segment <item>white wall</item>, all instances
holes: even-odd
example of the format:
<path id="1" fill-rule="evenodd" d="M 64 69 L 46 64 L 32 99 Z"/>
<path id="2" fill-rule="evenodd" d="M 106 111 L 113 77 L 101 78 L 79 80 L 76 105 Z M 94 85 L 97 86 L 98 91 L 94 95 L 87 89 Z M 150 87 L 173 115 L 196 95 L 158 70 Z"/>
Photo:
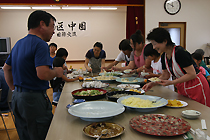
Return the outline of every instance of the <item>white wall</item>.
<path id="1" fill-rule="evenodd" d="M 84 60 L 86 52 L 93 47 L 94 43 L 97 41 L 103 42 L 102 43 L 107 55 L 107 59 L 115 59 L 119 52 L 120 52 L 118 48 L 119 43 L 122 39 L 126 38 L 126 7 L 120 7 L 119 10 L 113 11 L 96 11 L 90 10 L 86 11 L 82 11 L 48 10 L 52 15 L 56 17 L 57 21 L 72 20 L 76 20 L 80 21 L 83 20 L 87 20 L 91 27 L 91 34 L 85 37 L 59 38 L 54 35 L 49 43 L 54 42 L 59 45 L 57 47 L 63 47 L 67 49 L 69 53 L 67 60 Z M 14 47 L 15 42 L 26 35 L 28 34 L 27 27 L 27 21 L 28 17 L 33 10 L 0 10 L 0 37 L 11 37 L 12 45 Z"/>
<path id="2" fill-rule="evenodd" d="M 145 34 L 148 34 L 150 30 L 154 28 L 159 26 L 159 22 L 186 22 L 186 49 L 191 53 L 198 48 L 205 48 L 207 43 L 210 43 L 210 7 L 209 9 L 210 4 L 210 0 L 180 0 L 181 2 L 181 9 L 178 14 L 174 15 L 170 15 L 165 12 L 164 8 L 164 4 L 165 0 L 145 0 L 145 30 Z"/>

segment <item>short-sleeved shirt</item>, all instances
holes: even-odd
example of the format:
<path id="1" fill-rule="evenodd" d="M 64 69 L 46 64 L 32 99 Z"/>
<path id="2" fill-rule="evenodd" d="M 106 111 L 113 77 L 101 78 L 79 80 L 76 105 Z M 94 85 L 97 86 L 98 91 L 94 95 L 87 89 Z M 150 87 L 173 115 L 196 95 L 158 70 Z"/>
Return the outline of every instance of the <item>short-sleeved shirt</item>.
<path id="1" fill-rule="evenodd" d="M 122 61 L 122 60 L 126 61 L 126 58 L 129 62 L 130 60 L 130 58 L 121 51 L 118 55 L 116 59 L 114 60 L 117 61 Z"/>
<path id="2" fill-rule="evenodd" d="M 14 85 L 33 90 L 45 90 L 49 88 L 49 84 L 48 81 L 42 80 L 38 78 L 37 74 L 36 67 L 41 66 L 51 66 L 50 58 L 50 54 L 48 44 L 40 38 L 35 35 L 28 34 L 27 36 L 19 40 L 15 45 L 6 61 L 6 64 L 10 65 L 12 68 L 12 72 Z"/>
<path id="3" fill-rule="evenodd" d="M 175 59 L 176 61 L 179 65 L 181 69 L 184 73 L 185 75 L 186 73 L 186 72 L 183 68 L 187 67 L 191 65 L 193 65 L 195 69 L 197 75 L 200 72 L 198 68 L 197 69 L 196 64 L 193 59 L 190 53 L 182 47 L 180 46 L 176 46 L 175 49 Z M 161 56 L 162 69 L 164 70 L 166 69 L 165 58 L 165 51 Z M 170 71 L 173 76 L 175 76 L 175 75 L 172 70 L 172 57 L 169 61 L 168 59 L 168 63 Z"/>
<path id="4" fill-rule="evenodd" d="M 91 59 L 93 57 L 97 59 L 102 58 L 103 59 L 107 58 L 106 57 L 106 54 L 104 50 L 101 50 L 100 54 L 98 58 L 95 57 L 94 54 L 93 49 L 90 49 L 86 54 L 86 56 L 85 57 L 89 59 Z"/>

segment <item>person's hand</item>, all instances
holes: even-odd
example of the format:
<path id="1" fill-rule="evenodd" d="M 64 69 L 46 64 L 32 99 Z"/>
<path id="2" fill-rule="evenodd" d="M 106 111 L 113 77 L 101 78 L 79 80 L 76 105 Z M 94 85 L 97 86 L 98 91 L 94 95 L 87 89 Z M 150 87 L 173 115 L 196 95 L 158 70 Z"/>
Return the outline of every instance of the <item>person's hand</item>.
<path id="1" fill-rule="evenodd" d="M 103 72 L 104 70 L 107 71 L 107 68 L 105 67 L 101 67 L 101 71 Z"/>
<path id="2" fill-rule="evenodd" d="M 173 83 L 173 81 L 167 80 L 162 80 L 158 82 L 157 83 L 164 86 L 172 85 Z"/>
<path id="3" fill-rule="evenodd" d="M 150 74 L 148 75 L 143 76 L 148 79 L 148 78 L 155 77 L 157 77 L 153 75 L 155 74 L 151 72 L 146 72 Z"/>
<path id="4" fill-rule="evenodd" d="M 74 80 L 79 80 L 80 75 L 79 77 L 78 75 L 78 77 L 74 78 Z"/>
<path id="5" fill-rule="evenodd" d="M 145 92 L 149 90 L 154 86 L 158 84 L 155 82 L 150 82 L 146 84 L 142 87 L 142 88 Z"/>
<path id="6" fill-rule="evenodd" d="M 137 73 L 137 69 L 133 69 L 135 70 L 131 70 L 130 73 Z"/>
<path id="7" fill-rule="evenodd" d="M 61 67 L 56 67 L 52 68 L 54 69 L 56 73 L 56 77 L 62 77 L 63 75 L 63 68 Z"/>
<path id="8" fill-rule="evenodd" d="M 88 72 L 92 72 L 92 68 L 88 68 L 87 70 Z"/>
<path id="9" fill-rule="evenodd" d="M 117 71 L 121 71 L 121 68 L 114 66 L 113 66 L 111 70 Z"/>

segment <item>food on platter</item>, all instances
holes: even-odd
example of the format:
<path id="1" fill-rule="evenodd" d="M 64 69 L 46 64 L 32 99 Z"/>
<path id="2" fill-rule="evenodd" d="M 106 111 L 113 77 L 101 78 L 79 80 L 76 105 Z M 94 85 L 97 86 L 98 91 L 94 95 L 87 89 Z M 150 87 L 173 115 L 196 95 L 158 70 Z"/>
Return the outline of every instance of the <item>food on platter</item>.
<path id="1" fill-rule="evenodd" d="M 104 72 L 99 74 L 99 75 L 110 76 L 120 76 L 124 74 L 116 71 L 106 72 L 105 70 Z"/>
<path id="2" fill-rule="evenodd" d="M 149 79 L 147 79 L 153 82 L 160 81 L 162 81 L 157 77 L 153 77 Z"/>
<path id="3" fill-rule="evenodd" d="M 134 79 L 135 80 L 130 80 L 127 78 L 122 78 L 121 81 L 124 82 L 138 82 L 138 80 Z"/>
<path id="4" fill-rule="evenodd" d="M 156 105 L 151 102 L 153 101 L 147 100 L 149 99 L 145 100 L 140 98 L 134 97 L 129 97 L 129 98 L 122 100 L 121 103 L 127 106 L 134 107 L 148 108 L 149 107 L 156 107 Z"/>
<path id="5" fill-rule="evenodd" d="M 80 91 L 82 92 L 79 91 L 74 94 L 74 95 L 83 96 L 92 96 L 105 94 L 101 91 L 97 90 L 88 90 L 86 91 Z"/>
<path id="6" fill-rule="evenodd" d="M 142 91 L 135 89 L 131 89 L 128 91 L 138 92 L 136 93 L 141 93 Z"/>
<path id="7" fill-rule="evenodd" d="M 116 78 L 117 77 L 110 76 L 106 76 L 102 75 L 102 76 L 95 77 L 96 80 L 115 80 Z"/>
<path id="8" fill-rule="evenodd" d="M 82 87 L 87 88 L 99 88 L 106 87 L 110 84 L 104 83 L 103 83 L 100 81 L 92 81 L 90 82 L 84 82 L 82 85 Z"/>
<path id="9" fill-rule="evenodd" d="M 173 100 L 168 100 L 168 102 L 167 106 L 178 107 L 180 107 L 184 105 L 179 101 L 175 99 Z"/>

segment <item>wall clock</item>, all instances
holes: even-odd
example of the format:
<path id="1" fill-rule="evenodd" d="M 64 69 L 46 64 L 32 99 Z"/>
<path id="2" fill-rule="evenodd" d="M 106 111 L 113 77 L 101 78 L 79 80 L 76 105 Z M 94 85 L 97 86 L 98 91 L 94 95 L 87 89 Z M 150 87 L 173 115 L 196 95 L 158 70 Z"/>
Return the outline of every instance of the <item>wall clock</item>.
<path id="1" fill-rule="evenodd" d="M 164 4 L 164 8 L 167 13 L 171 15 L 175 15 L 176 14 L 180 11 L 181 7 L 181 3 L 180 0 L 166 0 Z"/>

